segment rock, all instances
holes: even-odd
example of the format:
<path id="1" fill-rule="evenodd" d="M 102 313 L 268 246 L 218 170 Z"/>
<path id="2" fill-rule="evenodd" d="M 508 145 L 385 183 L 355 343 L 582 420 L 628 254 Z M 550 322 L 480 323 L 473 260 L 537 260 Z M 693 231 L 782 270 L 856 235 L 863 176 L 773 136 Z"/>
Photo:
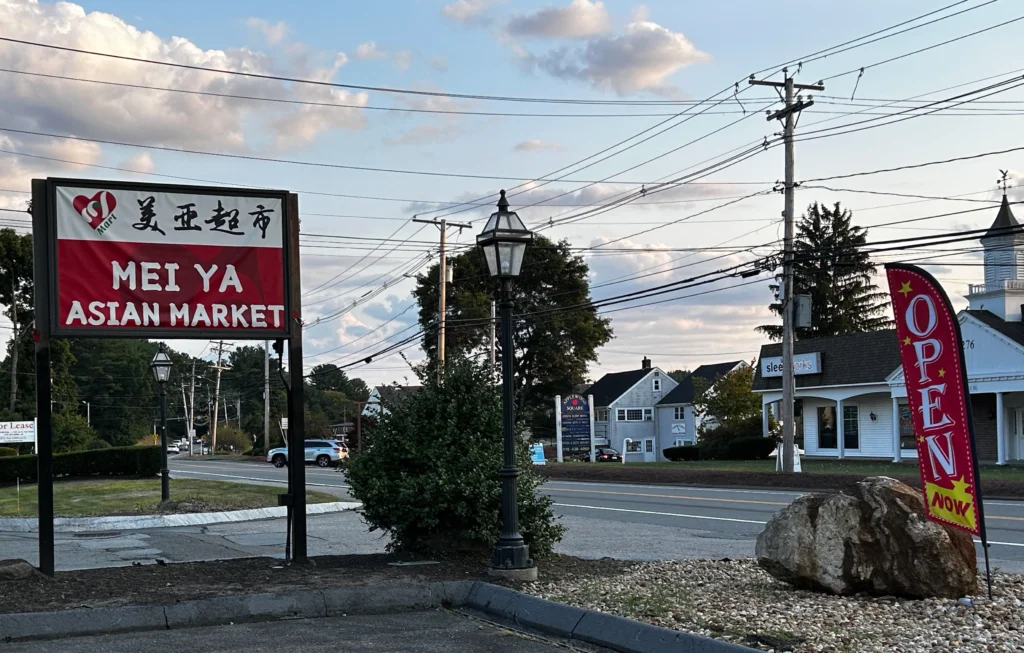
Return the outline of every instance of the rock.
<path id="1" fill-rule="evenodd" d="M 758 564 L 774 577 L 797 587 L 846 595 L 862 592 L 918 598 L 933 597 L 958 598 L 973 593 L 977 586 L 977 566 L 976 551 L 970 534 L 926 520 L 924 503 L 920 491 L 888 477 L 873 477 L 857 483 L 854 494 L 804 495 L 775 515 L 758 537 L 755 550 Z"/>
<path id="2" fill-rule="evenodd" d="M 25 580 L 35 577 L 37 573 L 36 569 L 26 561 L 21 559 L 9 559 L 5 560 L 0 560 L 0 582 L 9 581 Z"/>

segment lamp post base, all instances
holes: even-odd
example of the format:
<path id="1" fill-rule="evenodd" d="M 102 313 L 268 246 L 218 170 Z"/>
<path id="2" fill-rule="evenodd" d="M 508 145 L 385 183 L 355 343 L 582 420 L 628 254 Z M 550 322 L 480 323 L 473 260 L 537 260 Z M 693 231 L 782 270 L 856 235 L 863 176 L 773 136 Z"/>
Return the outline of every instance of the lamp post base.
<path id="1" fill-rule="evenodd" d="M 524 568 L 490 568 L 487 573 L 490 577 L 521 582 L 532 582 L 538 580 L 538 570 L 536 566 L 531 566 Z"/>

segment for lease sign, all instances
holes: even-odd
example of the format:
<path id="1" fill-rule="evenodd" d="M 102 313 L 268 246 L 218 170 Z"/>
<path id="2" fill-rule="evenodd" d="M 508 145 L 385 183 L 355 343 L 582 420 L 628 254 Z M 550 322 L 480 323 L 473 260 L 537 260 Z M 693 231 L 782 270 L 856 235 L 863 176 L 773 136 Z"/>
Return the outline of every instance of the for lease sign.
<path id="1" fill-rule="evenodd" d="M 289 316 L 286 288 L 286 193 L 242 191 L 229 189 L 96 183 L 54 186 L 53 203 L 55 250 L 56 331 L 62 333 L 139 331 L 185 338 L 191 332 L 228 331 L 255 332 L 269 336 L 287 333 Z"/>

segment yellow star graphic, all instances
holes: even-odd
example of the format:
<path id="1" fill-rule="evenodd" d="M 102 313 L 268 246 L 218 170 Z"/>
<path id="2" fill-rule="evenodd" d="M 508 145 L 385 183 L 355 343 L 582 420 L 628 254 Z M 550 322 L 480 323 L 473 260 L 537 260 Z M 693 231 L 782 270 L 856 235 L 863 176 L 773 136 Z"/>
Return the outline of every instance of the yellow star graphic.
<path id="1" fill-rule="evenodd" d="M 909 345 L 911 344 L 911 340 L 908 336 L 903 339 L 903 344 L 905 345 Z"/>
<path id="2" fill-rule="evenodd" d="M 921 443 L 922 443 L 926 440 L 925 439 L 923 435 L 918 435 L 917 437 L 917 441 Z"/>
<path id="3" fill-rule="evenodd" d="M 940 377 L 940 378 L 945 376 L 945 371 L 944 369 L 940 369 L 938 373 L 938 374 Z"/>
<path id="4" fill-rule="evenodd" d="M 906 297 L 912 290 L 910 286 L 910 281 L 905 281 L 907 282 L 902 282 L 902 287 L 898 292 L 902 294 Z"/>

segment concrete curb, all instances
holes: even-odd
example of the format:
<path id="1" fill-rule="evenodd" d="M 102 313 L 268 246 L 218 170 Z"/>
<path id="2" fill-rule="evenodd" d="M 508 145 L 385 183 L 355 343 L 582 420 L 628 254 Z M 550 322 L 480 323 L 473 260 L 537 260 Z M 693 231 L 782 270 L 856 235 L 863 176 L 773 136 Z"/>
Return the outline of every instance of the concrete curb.
<path id="1" fill-rule="evenodd" d="M 748 653 L 754 650 L 743 646 L 668 629 L 604 613 L 574 607 L 542 599 L 498 586 L 478 582 L 473 584 L 465 606 L 489 614 L 516 625 L 565 638 L 582 641 L 624 653 Z"/>
<path id="2" fill-rule="evenodd" d="M 287 507 L 272 507 L 268 508 L 233 511 L 140 516 L 74 517 L 55 518 L 55 531 L 64 533 L 191 526 L 261 520 L 287 516 Z M 38 518 L 0 518 L 0 532 L 28 533 L 38 531 Z M 307 505 L 307 514 L 311 515 L 341 512 L 359 508 L 363 504 L 356 502 L 330 502 Z"/>
<path id="3" fill-rule="evenodd" d="M 467 608 L 511 625 L 600 646 L 622 653 L 749 653 L 754 649 L 545 600 L 502 587 L 476 581 L 444 581 L 431 583 L 356 587 L 216 597 L 152 606 L 132 606 L 92 609 L 84 608 L 45 613 L 0 614 L 0 642 L 51 639 L 123 632 L 210 626 L 232 623 L 285 619 L 325 617 L 349 614 L 435 609 L 440 607 Z"/>

